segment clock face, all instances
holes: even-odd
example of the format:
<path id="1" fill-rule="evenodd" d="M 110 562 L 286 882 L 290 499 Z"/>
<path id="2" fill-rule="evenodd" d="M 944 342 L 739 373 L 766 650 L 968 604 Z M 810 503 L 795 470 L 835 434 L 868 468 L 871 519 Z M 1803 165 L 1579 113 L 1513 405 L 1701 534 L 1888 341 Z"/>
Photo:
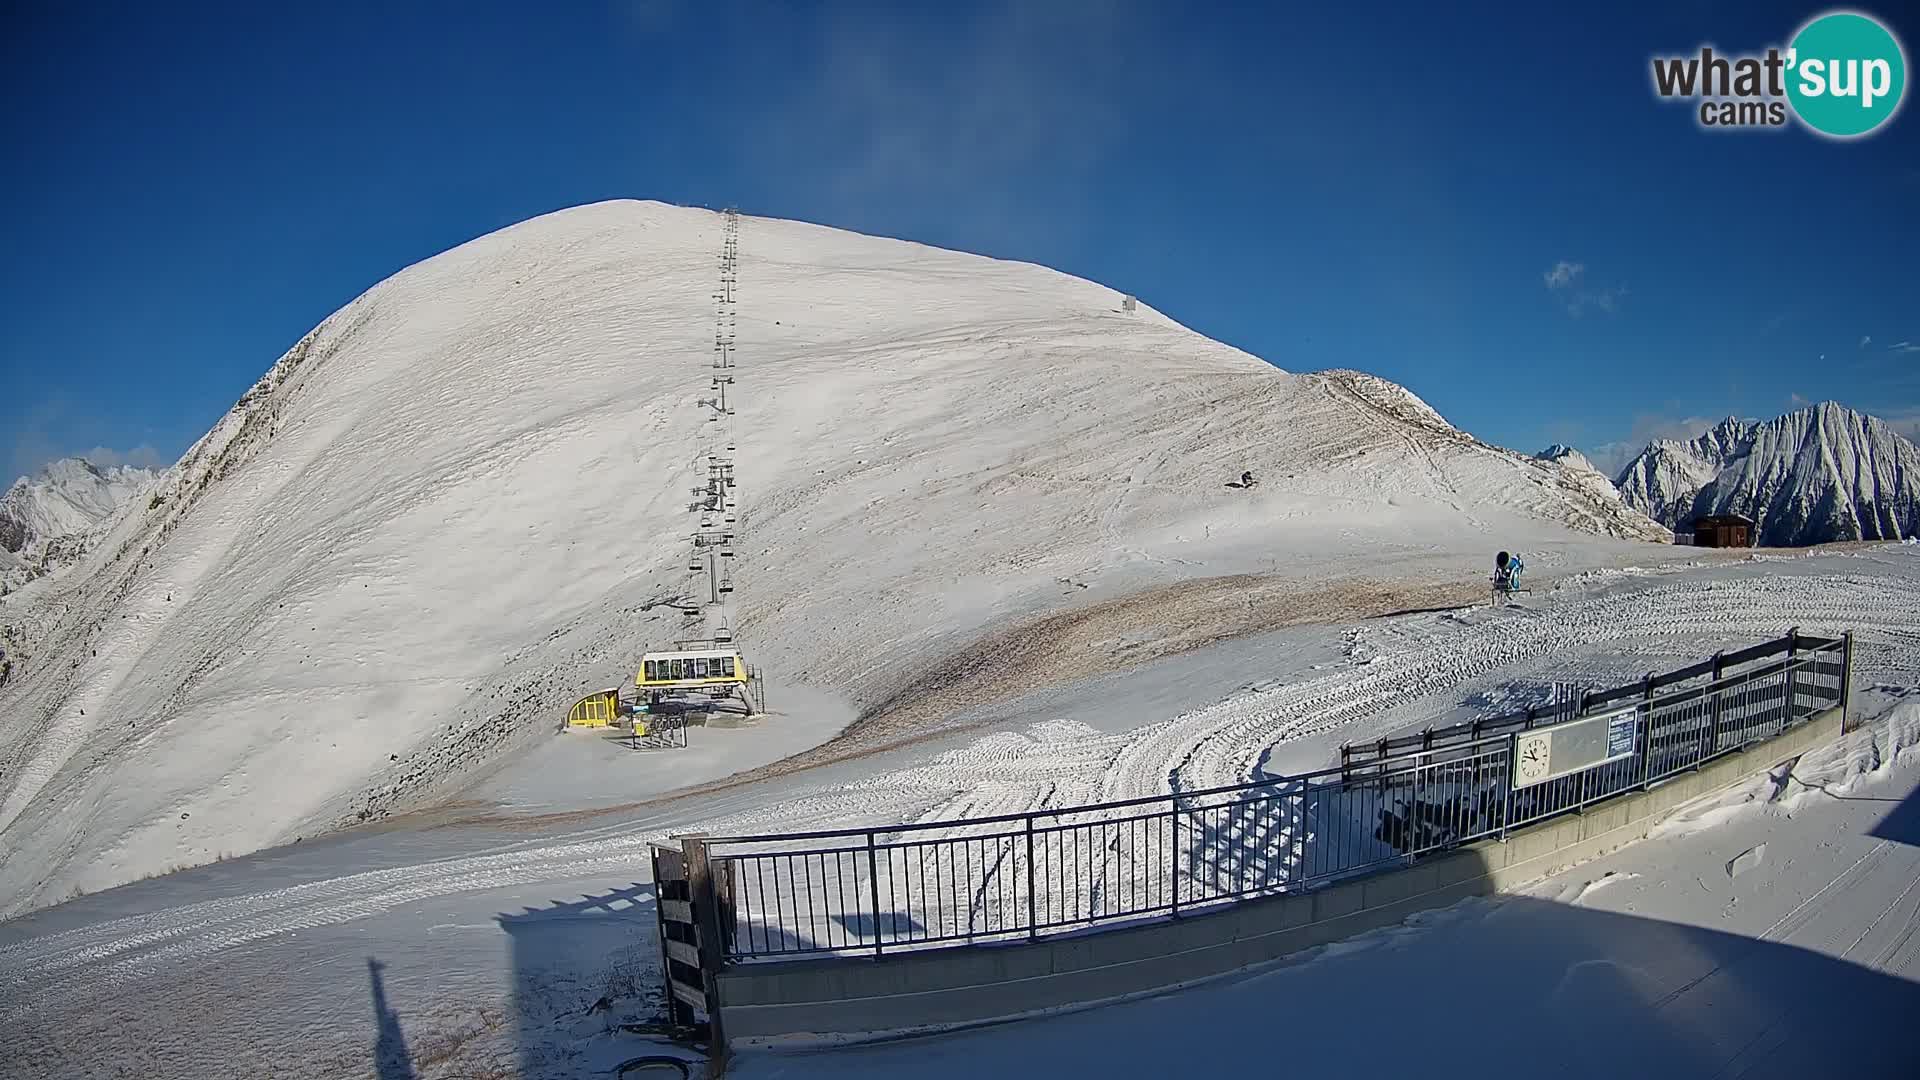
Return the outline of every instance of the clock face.
<path id="1" fill-rule="evenodd" d="M 1549 768 L 1550 749 L 1548 737 L 1542 735 L 1523 738 L 1518 742 L 1518 772 L 1524 779 L 1537 779 L 1545 775 Z"/>

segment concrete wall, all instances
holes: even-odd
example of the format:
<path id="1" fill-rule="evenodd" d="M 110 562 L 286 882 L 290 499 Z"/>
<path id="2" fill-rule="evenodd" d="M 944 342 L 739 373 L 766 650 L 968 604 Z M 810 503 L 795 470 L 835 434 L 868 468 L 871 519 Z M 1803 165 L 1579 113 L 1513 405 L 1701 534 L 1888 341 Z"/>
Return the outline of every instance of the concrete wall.
<path id="1" fill-rule="evenodd" d="M 727 1037 L 734 1043 L 859 1038 L 986 1022 L 1043 1010 L 1079 1006 L 1165 989 L 1272 961 L 1298 951 L 1401 922 L 1415 912 L 1447 906 L 1467 897 L 1508 890 L 1641 839 L 1677 805 L 1745 778 L 1842 734 L 1842 709 L 1836 708 L 1769 742 L 1735 753 L 1641 793 L 1622 796 L 1586 811 L 1513 832 L 1506 842 L 1482 841 L 1396 869 L 1293 895 L 1284 895 L 1135 926 L 1024 942 L 891 954 L 876 958 L 843 958 L 731 965 L 718 980 Z"/>

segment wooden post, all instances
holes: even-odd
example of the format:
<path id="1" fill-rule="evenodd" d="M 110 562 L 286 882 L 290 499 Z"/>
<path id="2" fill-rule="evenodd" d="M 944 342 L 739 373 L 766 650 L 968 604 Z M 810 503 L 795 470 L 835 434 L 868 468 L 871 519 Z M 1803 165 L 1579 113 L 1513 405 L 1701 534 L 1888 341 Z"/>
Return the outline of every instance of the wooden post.
<path id="1" fill-rule="evenodd" d="M 672 959 L 666 943 L 670 940 L 667 928 L 662 881 L 658 848 L 649 847 L 649 852 L 652 866 L 655 889 L 655 906 L 659 937 L 661 942 L 662 970 L 670 1023 L 690 1028 L 695 1023 L 692 1008 L 672 992 Z"/>
<path id="2" fill-rule="evenodd" d="M 687 837 L 682 840 L 688 878 L 689 892 L 696 924 L 704 995 L 709 1019 L 710 1059 L 710 1074 L 718 1075 L 724 1072 L 728 1051 L 723 1025 L 718 975 L 725 960 L 725 955 L 719 922 L 719 899 L 709 860 L 707 840 L 697 837 Z"/>

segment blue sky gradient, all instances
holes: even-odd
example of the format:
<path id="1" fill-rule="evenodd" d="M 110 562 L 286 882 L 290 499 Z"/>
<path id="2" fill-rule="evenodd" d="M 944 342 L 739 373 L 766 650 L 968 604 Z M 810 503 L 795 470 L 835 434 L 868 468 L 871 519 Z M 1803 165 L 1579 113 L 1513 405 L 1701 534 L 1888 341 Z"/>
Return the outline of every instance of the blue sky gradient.
<path id="1" fill-rule="evenodd" d="M 1405 383 L 1462 428 L 1523 451 L 1565 441 L 1612 459 L 1630 445 L 1729 413 L 1765 417 L 1829 397 L 1920 429 L 1920 117 L 1911 105 L 1877 136 L 1844 144 L 1790 130 L 1712 134 L 1651 92 L 1649 56 L 1781 44 L 1818 6 L 1686 2 L 1597 12 L 1547 5 L 1332 6 L 1282 15 L 1265 5 L 995 4 L 982 7 L 648 3 L 545 5 L 63 5 L 15 4 L 0 46 L 6 247 L 0 250 L 0 443 L 8 477 L 68 452 L 169 463 L 307 329 L 385 275 L 465 240 L 538 213 L 613 196 L 720 205 L 1044 264 L 1134 293 L 1190 326 L 1295 371 L 1354 366 Z M 1920 26 L 1867 6 L 1892 24 L 1912 55 Z"/>

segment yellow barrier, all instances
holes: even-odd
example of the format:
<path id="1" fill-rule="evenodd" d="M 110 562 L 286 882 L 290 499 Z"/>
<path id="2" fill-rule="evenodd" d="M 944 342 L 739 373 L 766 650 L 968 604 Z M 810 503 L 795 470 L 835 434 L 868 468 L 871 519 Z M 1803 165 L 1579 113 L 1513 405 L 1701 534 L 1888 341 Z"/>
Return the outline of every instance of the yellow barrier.
<path id="1" fill-rule="evenodd" d="M 602 728 L 613 726 L 618 716 L 618 697 L 616 688 L 594 692 L 576 702 L 569 711 L 567 722 L 569 727 Z"/>

